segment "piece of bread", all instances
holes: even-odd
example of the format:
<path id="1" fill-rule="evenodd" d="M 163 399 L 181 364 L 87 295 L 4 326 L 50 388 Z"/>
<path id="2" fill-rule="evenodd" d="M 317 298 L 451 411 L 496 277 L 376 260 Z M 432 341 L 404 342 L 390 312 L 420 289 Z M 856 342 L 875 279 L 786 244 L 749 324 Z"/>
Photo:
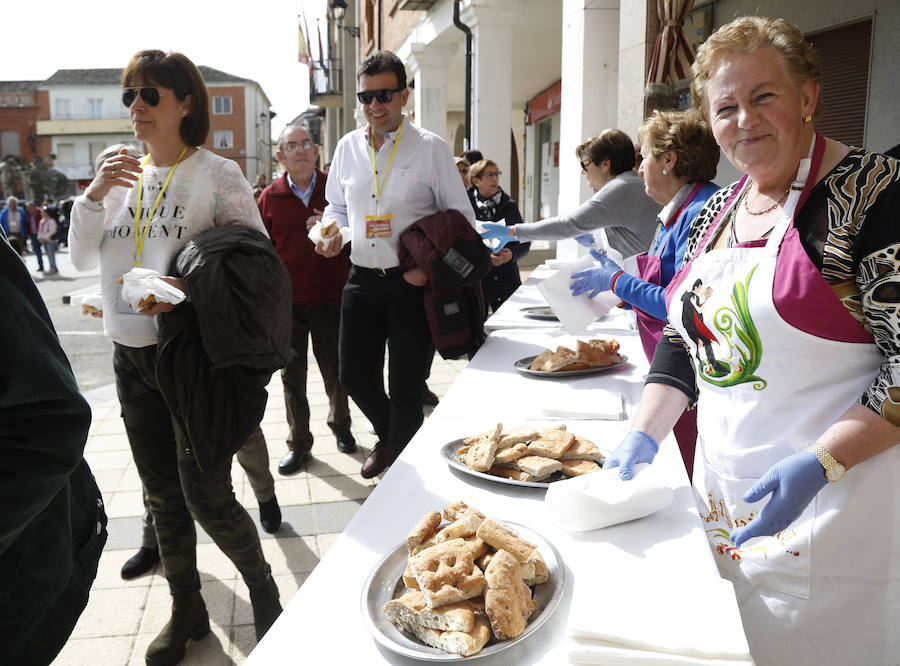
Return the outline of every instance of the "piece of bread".
<path id="1" fill-rule="evenodd" d="M 402 576 L 404 583 L 406 587 L 412 590 L 419 590 L 418 582 L 416 580 L 415 575 L 408 560 L 407 565 Z"/>
<path id="2" fill-rule="evenodd" d="M 569 432 L 563 431 L 548 431 L 541 434 L 540 437 L 532 441 L 528 446 L 528 455 L 535 455 L 558 460 L 563 454 L 575 441 L 575 436 Z"/>
<path id="3" fill-rule="evenodd" d="M 383 612 L 392 620 L 399 622 L 415 624 L 433 629 L 470 632 L 474 625 L 474 611 L 466 601 L 433 609 L 429 609 L 421 592 L 414 590 L 388 602 L 383 607 Z"/>
<path id="4" fill-rule="evenodd" d="M 100 311 L 101 309 L 94 306 L 83 303 L 81 305 L 83 315 L 84 314 L 87 315 Z"/>
<path id="5" fill-rule="evenodd" d="M 483 519 L 476 513 L 467 513 L 459 517 L 453 522 L 441 529 L 435 534 L 434 539 L 435 543 L 439 543 L 453 539 L 474 536 Z"/>
<path id="6" fill-rule="evenodd" d="M 559 461 L 542 456 L 529 455 L 517 459 L 513 464 L 516 468 L 532 475 L 533 480 L 538 481 L 546 478 L 556 472 L 561 470 L 561 464 Z"/>
<path id="7" fill-rule="evenodd" d="M 499 426 L 502 431 L 502 424 L 497 424 L 497 425 L 486 431 L 485 432 L 470 436 L 463 439 L 463 443 L 470 446 L 478 441 L 482 438 L 489 435 L 494 432 L 495 428 Z"/>
<path id="8" fill-rule="evenodd" d="M 491 431 L 471 445 L 470 449 L 466 455 L 465 462 L 467 466 L 474 470 L 482 472 L 487 472 L 493 464 L 499 439 L 502 431 L 502 424 L 498 424 Z"/>
<path id="9" fill-rule="evenodd" d="M 561 460 L 562 469 L 561 470 L 564 475 L 568 477 L 574 477 L 598 471 L 602 468 L 595 462 L 590 460 Z"/>
<path id="10" fill-rule="evenodd" d="M 138 310 L 143 310 L 153 305 L 157 302 L 156 295 L 150 294 L 143 298 L 138 301 Z"/>
<path id="11" fill-rule="evenodd" d="M 525 443 L 521 442 L 510 447 L 497 452 L 494 460 L 495 464 L 508 464 L 523 456 L 528 454 L 530 448 Z"/>
<path id="12" fill-rule="evenodd" d="M 456 450 L 456 454 L 458 459 L 463 462 L 465 457 L 467 453 L 471 447 L 470 445 L 465 445 Z"/>
<path id="13" fill-rule="evenodd" d="M 527 585 L 532 586 L 542 584 L 549 580 L 549 571 L 545 561 L 540 553 L 539 549 L 535 548 L 526 561 L 522 563 L 523 573 L 523 580 Z"/>
<path id="14" fill-rule="evenodd" d="M 619 353 L 620 346 L 617 340 L 610 338 L 602 338 L 600 339 L 590 339 L 587 344 L 588 344 L 603 351 L 607 356 L 612 364 L 622 363 L 623 359 Z"/>
<path id="15" fill-rule="evenodd" d="M 499 465 L 494 465 L 489 471 L 490 474 L 519 481 L 529 481 L 533 480 L 532 475 L 524 471 Z"/>
<path id="16" fill-rule="evenodd" d="M 520 443 L 526 443 L 539 436 L 540 432 L 528 426 L 519 426 L 507 432 L 502 435 L 498 443 L 498 452 Z"/>
<path id="17" fill-rule="evenodd" d="M 450 653 L 468 656 L 478 653 L 491 638 L 491 629 L 488 619 L 478 614 L 475 618 L 473 628 L 471 632 L 451 631 L 442 631 L 404 622 L 397 622 L 401 627 L 415 636 L 425 644 Z"/>
<path id="18" fill-rule="evenodd" d="M 537 546 L 523 539 L 513 530 L 507 526 L 487 518 L 479 528 L 477 536 L 497 550 L 505 550 L 511 554 L 521 563 L 525 563 Z"/>
<path id="19" fill-rule="evenodd" d="M 475 566 L 472 552 L 467 544 L 461 539 L 454 539 L 430 547 L 411 557 L 410 564 L 419 587 L 429 608 L 434 608 L 454 603 L 477 596 L 483 592 L 484 580 L 481 570 Z"/>
<path id="20" fill-rule="evenodd" d="M 477 559 L 489 551 L 490 547 L 481 539 L 474 535 L 463 539 L 463 540 L 472 553 L 473 559 Z M 484 568 L 480 567 L 483 571 Z"/>
<path id="21" fill-rule="evenodd" d="M 577 350 L 577 359 L 591 367 L 599 367 L 608 366 L 612 364 L 611 358 L 603 348 L 602 346 L 591 344 L 588 342 L 578 341 Z"/>
<path id="22" fill-rule="evenodd" d="M 480 512 L 461 501 L 459 501 L 448 505 L 443 508 L 442 513 L 443 517 L 447 520 L 454 521 L 466 514 L 473 513 L 480 517 L 482 520 L 486 517 Z"/>
<path id="23" fill-rule="evenodd" d="M 507 551 L 500 549 L 494 555 L 484 573 L 486 583 L 485 600 L 485 608 L 494 636 L 499 640 L 509 640 L 522 634 L 526 628 L 528 619 L 538 606 L 532 598 L 531 591 L 522 579 L 521 566 L 516 558 Z"/>
<path id="24" fill-rule="evenodd" d="M 406 540 L 406 546 L 409 554 L 413 554 L 418 546 L 432 538 L 437 533 L 442 520 L 441 514 L 437 511 L 431 511 L 424 516 L 410 532 Z"/>
<path id="25" fill-rule="evenodd" d="M 340 229 L 337 220 L 333 218 L 327 220 L 323 220 L 320 224 L 320 233 L 323 239 L 327 239 L 332 238 L 340 234 Z"/>
<path id="26" fill-rule="evenodd" d="M 542 352 L 536 356 L 530 365 L 529 369 L 538 371 L 542 371 L 544 367 L 544 364 L 548 362 L 553 355 L 553 351 L 548 349 Z"/>
<path id="27" fill-rule="evenodd" d="M 601 462 L 606 458 L 598 447 L 592 442 L 580 436 L 576 435 L 575 440 L 563 453 L 558 460 L 591 460 L 597 462 Z"/>

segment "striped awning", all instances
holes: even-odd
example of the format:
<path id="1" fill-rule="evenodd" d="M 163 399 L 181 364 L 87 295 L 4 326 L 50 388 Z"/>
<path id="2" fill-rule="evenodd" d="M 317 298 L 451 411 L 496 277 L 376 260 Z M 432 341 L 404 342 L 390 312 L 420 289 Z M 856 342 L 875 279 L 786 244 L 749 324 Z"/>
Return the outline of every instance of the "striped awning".
<path id="1" fill-rule="evenodd" d="M 684 21 L 694 4 L 694 0 L 657 0 L 657 10 L 660 23 L 660 30 L 655 43 L 653 56 L 648 74 L 647 84 L 671 84 L 677 81 L 690 78 L 690 68 L 694 54 L 684 32 Z"/>

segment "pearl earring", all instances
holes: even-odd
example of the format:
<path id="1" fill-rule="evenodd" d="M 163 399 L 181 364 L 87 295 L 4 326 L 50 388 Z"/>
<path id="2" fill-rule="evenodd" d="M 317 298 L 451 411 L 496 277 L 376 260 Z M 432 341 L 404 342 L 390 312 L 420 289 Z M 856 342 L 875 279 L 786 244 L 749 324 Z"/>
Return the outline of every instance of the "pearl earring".
<path id="1" fill-rule="evenodd" d="M 665 167 L 662 171 L 663 176 L 664 175 L 668 175 L 668 171 Z"/>

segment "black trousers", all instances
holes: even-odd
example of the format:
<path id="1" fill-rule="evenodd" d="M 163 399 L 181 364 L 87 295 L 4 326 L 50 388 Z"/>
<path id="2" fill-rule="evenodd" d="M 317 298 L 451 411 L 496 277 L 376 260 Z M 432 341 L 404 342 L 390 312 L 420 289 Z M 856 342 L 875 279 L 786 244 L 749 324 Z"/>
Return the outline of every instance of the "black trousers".
<path id="1" fill-rule="evenodd" d="M 428 359 L 433 353 L 431 338 L 423 304 L 424 288 L 411 285 L 399 274 L 384 276 L 353 266 L 343 292 L 339 344 L 339 371 L 341 383 L 372 424 L 381 443 L 388 447 L 392 460 L 397 457 L 422 424 L 422 397 Z M 384 363 L 386 346 L 388 353 L 388 392 L 384 385 Z"/>

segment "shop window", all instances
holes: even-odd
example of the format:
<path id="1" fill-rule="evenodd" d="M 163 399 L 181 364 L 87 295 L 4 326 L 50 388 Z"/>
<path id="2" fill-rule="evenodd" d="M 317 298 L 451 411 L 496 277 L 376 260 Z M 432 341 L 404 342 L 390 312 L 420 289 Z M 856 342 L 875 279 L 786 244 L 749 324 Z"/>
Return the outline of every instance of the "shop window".
<path id="1" fill-rule="evenodd" d="M 214 147 L 218 149 L 233 148 L 234 146 L 234 138 L 232 130 L 218 130 L 214 132 Z"/>

